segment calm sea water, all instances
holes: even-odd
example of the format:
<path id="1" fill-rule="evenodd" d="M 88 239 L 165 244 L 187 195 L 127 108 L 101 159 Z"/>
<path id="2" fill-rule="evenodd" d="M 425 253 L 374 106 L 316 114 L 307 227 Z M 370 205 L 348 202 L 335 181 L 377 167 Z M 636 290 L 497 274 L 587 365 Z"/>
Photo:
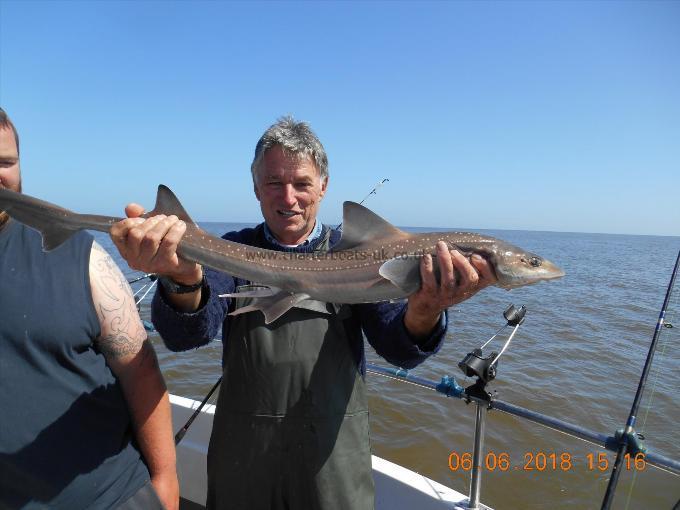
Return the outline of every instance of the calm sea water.
<path id="1" fill-rule="evenodd" d="M 435 381 L 448 374 L 467 384 L 456 364 L 473 348 L 483 344 L 504 322 L 502 311 L 511 303 L 528 306 L 527 319 L 499 363 L 498 377 L 491 386 L 499 399 L 609 435 L 623 426 L 628 415 L 680 243 L 679 237 L 664 237 L 513 231 L 484 231 L 547 257 L 566 270 L 567 276 L 561 280 L 508 291 L 496 288 L 486 289 L 467 302 L 450 310 L 450 322 L 445 345 L 440 353 L 410 373 Z M 582 441 L 499 412 L 490 412 L 487 419 L 486 448 L 498 455 L 505 453 L 511 464 L 509 470 L 485 470 L 481 500 L 497 509 L 538 509 L 599 508 L 610 473 L 597 470 L 597 455 L 602 451 Z M 373 453 L 405 466 L 461 492 L 468 493 L 470 472 L 449 468 L 450 454 L 472 452 L 475 407 L 399 381 L 368 375 Z M 646 437 L 645 445 L 653 452 L 680 460 L 680 284 L 666 319 L 677 327 L 664 329 L 636 426 Z M 220 375 L 221 342 L 185 353 L 168 352 L 159 337 L 153 337 L 170 392 L 201 400 Z M 649 466 L 639 472 L 633 465 L 622 473 L 614 509 L 671 509 L 680 498 L 680 478 Z M 554 452 L 558 459 L 557 469 L 525 470 L 525 459 L 542 453 L 549 459 Z M 204 228 L 217 234 L 244 227 L 239 224 L 204 224 Z M 121 262 L 107 237 L 97 235 L 98 240 Z M 369 347 L 369 362 L 386 365 Z M 142 314 L 148 320 L 150 295 L 143 301 Z M 570 455 L 571 465 L 558 465 L 562 454 Z M 612 466 L 615 454 L 608 452 L 605 458 Z M 594 465 L 589 466 L 587 455 L 594 454 Z M 130 278 L 136 274 L 121 264 Z"/>

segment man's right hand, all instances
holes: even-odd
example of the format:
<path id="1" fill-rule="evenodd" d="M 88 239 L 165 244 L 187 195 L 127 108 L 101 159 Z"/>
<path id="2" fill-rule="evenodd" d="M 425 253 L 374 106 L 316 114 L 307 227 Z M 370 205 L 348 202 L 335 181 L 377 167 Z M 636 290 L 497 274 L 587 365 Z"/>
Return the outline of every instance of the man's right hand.
<path id="1" fill-rule="evenodd" d="M 153 216 L 147 219 L 141 217 L 144 212 L 143 207 L 137 204 L 129 204 L 125 210 L 128 217 L 112 225 L 110 232 L 110 237 L 122 256 L 131 268 L 148 273 L 155 273 L 166 276 L 183 285 L 191 285 L 200 282 L 203 276 L 201 265 L 178 258 L 177 251 L 178 245 L 186 231 L 186 224 L 173 215 L 169 216 L 161 215 Z"/>

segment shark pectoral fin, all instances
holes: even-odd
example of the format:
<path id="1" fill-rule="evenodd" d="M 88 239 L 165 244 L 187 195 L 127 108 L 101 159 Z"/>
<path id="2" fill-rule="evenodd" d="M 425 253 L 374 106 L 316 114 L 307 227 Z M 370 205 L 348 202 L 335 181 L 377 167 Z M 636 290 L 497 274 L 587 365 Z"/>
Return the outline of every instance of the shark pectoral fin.
<path id="1" fill-rule="evenodd" d="M 343 205 L 343 222 L 342 235 L 340 241 L 330 250 L 334 252 L 351 249 L 359 250 L 367 244 L 375 245 L 381 243 L 388 243 L 396 240 L 409 238 L 409 234 L 405 233 L 365 207 L 354 202 L 346 201 Z"/>
<path id="2" fill-rule="evenodd" d="M 59 246 L 66 241 L 73 235 L 75 234 L 75 231 L 62 229 L 48 229 L 41 231 L 42 237 L 42 244 L 43 250 L 47 252 L 51 251 Z"/>
<path id="3" fill-rule="evenodd" d="M 76 233 L 78 230 L 63 227 L 61 223 L 51 220 L 43 215 L 35 214 L 35 212 L 27 207 L 9 207 L 6 211 L 12 218 L 41 233 L 42 239 L 42 247 L 44 251 L 48 252 L 58 247 Z M 71 212 L 64 209 L 53 206 L 56 210 L 72 214 Z"/>
<path id="4" fill-rule="evenodd" d="M 265 315 L 265 323 L 269 324 L 279 318 L 298 303 L 311 297 L 306 294 L 295 294 L 283 291 L 267 297 L 257 298 L 252 304 L 245 306 L 233 311 L 228 315 L 238 315 L 249 312 L 259 310 Z"/>
<path id="5" fill-rule="evenodd" d="M 400 257 L 388 260 L 379 269 L 379 274 L 384 278 L 388 280 L 394 285 L 408 294 L 415 292 L 419 289 L 421 284 L 420 269 L 420 256 L 409 256 L 405 257 Z"/>
<path id="6" fill-rule="evenodd" d="M 32 216 L 28 214 L 24 215 L 24 211 L 17 208 L 16 210 L 11 210 L 8 214 L 18 221 L 31 228 L 40 232 L 42 239 L 42 245 L 43 251 L 48 252 L 58 247 L 74 235 L 78 231 L 67 228 L 61 228 L 57 222 L 51 222 L 45 221 L 39 216 Z"/>
<path id="7" fill-rule="evenodd" d="M 168 215 L 174 215 L 187 223 L 196 225 L 192 218 L 188 214 L 175 194 L 167 186 L 160 184 L 158 188 L 155 207 L 152 211 L 144 215 L 144 217 L 150 217 L 161 214 Z"/>

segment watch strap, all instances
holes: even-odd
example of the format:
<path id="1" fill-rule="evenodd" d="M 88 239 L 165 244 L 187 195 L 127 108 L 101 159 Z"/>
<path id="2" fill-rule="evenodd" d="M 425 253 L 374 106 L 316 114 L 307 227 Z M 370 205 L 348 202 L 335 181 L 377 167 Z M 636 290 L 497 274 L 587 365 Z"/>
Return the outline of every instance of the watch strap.
<path id="1" fill-rule="evenodd" d="M 206 283 L 206 277 L 204 273 L 200 282 L 190 285 L 186 285 L 178 283 L 166 276 L 159 276 L 158 280 L 161 284 L 166 292 L 173 294 L 185 294 L 194 292 L 202 288 Z"/>

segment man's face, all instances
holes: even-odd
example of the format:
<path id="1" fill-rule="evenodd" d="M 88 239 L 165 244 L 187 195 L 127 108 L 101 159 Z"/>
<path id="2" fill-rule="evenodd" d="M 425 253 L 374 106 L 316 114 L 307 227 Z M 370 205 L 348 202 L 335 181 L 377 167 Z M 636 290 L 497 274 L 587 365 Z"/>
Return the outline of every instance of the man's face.
<path id="1" fill-rule="evenodd" d="M 15 137 L 11 128 L 4 128 L 0 127 L 0 189 L 9 189 L 14 191 L 21 192 L 21 180 L 19 158 Z M 0 211 L 0 227 L 2 227 L 8 218 L 6 213 Z"/>
<path id="2" fill-rule="evenodd" d="M 255 194 L 260 203 L 262 213 L 267 225 L 280 243 L 290 245 L 296 245 L 302 243 L 314 228 L 320 202 L 326 191 L 327 178 L 322 180 L 312 159 L 306 158 L 300 159 L 296 156 L 287 154 L 280 146 L 275 146 L 266 151 L 255 176 Z"/>

